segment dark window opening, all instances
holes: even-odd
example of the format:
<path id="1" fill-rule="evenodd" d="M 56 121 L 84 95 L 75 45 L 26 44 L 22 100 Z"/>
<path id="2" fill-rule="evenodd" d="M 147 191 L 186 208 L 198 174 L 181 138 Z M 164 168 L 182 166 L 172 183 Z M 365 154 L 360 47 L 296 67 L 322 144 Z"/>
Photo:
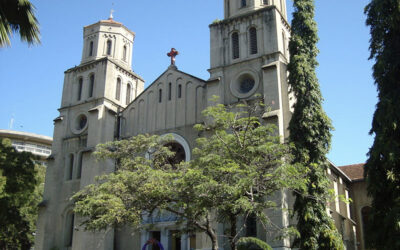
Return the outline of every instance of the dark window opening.
<path id="1" fill-rule="evenodd" d="M 239 37 L 237 32 L 236 32 L 232 34 L 232 53 L 233 59 L 235 59 L 239 58 Z"/>
<path id="2" fill-rule="evenodd" d="M 90 77 L 89 92 L 89 98 L 92 97 L 93 97 L 94 85 L 95 80 L 95 76 L 92 74 Z"/>
<path id="3" fill-rule="evenodd" d="M 256 28 L 253 27 L 249 29 L 250 43 L 250 54 L 256 54 L 258 53 L 257 38 L 257 33 Z"/>
<path id="4" fill-rule="evenodd" d="M 252 214 L 247 217 L 245 225 L 246 227 L 246 237 L 257 237 L 257 223 L 256 216 Z"/>
<path id="5" fill-rule="evenodd" d="M 107 55 L 111 55 L 112 43 L 109 39 L 107 42 L 107 52 L 106 50 L 107 54 Z"/>
<path id="6" fill-rule="evenodd" d="M 263 0 L 263 4 L 265 5 L 269 5 L 269 0 Z"/>
<path id="7" fill-rule="evenodd" d="M 247 5 L 247 1 L 245 0 L 241 0 L 241 7 L 246 7 Z"/>
<path id="8" fill-rule="evenodd" d="M 251 78 L 244 78 L 240 83 L 239 88 L 239 92 L 245 94 L 243 93 L 247 93 L 250 92 L 253 88 L 255 84 L 255 81 Z"/>
<path id="9" fill-rule="evenodd" d="M 175 154 L 174 156 L 169 158 L 168 161 L 168 163 L 172 165 L 176 165 L 183 161 L 185 161 L 186 157 L 185 151 L 183 147 L 178 143 L 173 142 L 165 145 L 167 147 Z"/>
<path id="10" fill-rule="evenodd" d="M 77 179 L 80 179 L 81 177 L 82 168 L 83 160 L 83 155 L 81 152 L 79 155 L 79 159 L 77 169 Z"/>
<path id="11" fill-rule="evenodd" d="M 168 100 L 171 100 L 172 96 L 172 85 L 173 84 L 169 83 L 168 88 Z"/>
<path id="12" fill-rule="evenodd" d="M 82 78 L 79 78 L 78 89 L 78 93 L 77 100 L 80 101 L 82 97 L 83 80 Z"/>
<path id="13" fill-rule="evenodd" d="M 74 214 L 72 213 L 70 213 L 67 215 L 65 233 L 65 246 L 68 247 L 72 247 L 73 238 L 74 228 Z"/>
<path id="14" fill-rule="evenodd" d="M 91 41 L 89 47 L 89 56 L 92 56 L 93 54 L 93 41 Z"/>
<path id="15" fill-rule="evenodd" d="M 159 103 L 163 102 L 162 101 L 162 89 L 159 89 Z"/>
<path id="16" fill-rule="evenodd" d="M 68 165 L 67 174 L 67 178 L 65 179 L 70 180 L 72 179 L 73 170 L 74 162 L 74 155 L 72 154 L 70 154 L 68 160 L 69 160 Z"/>
<path id="17" fill-rule="evenodd" d="M 182 86 L 180 83 L 178 86 L 178 98 L 181 98 L 182 94 Z"/>

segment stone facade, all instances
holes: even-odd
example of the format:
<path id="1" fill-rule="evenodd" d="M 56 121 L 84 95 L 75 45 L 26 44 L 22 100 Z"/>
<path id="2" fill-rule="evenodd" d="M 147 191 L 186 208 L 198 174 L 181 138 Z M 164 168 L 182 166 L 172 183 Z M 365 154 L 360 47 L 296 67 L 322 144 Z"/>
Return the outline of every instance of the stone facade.
<path id="1" fill-rule="evenodd" d="M 101 249 L 105 250 L 118 249 L 140 249 L 150 237 L 159 239 L 166 249 L 176 250 L 201 249 L 210 249 L 211 244 L 204 234 L 184 235 L 176 236 L 176 232 L 181 229 L 174 224 L 176 217 L 166 214 L 158 218 L 146 218 L 144 222 L 151 221 L 155 223 L 155 227 L 149 231 L 133 232 L 128 228 L 96 233 L 85 232 L 79 226 L 81 218 L 75 217 L 71 210 L 71 195 L 94 181 L 95 176 L 112 172 L 115 168 L 113 162 L 96 162 L 92 153 L 97 144 L 133 136 L 141 133 L 172 134 L 177 144 L 180 144 L 185 152 L 185 159 L 189 160 L 198 134 L 192 126 L 203 121 L 201 111 L 211 104 L 209 100 L 214 95 L 219 96 L 222 104 L 234 104 L 244 99 L 251 100 L 261 97 L 268 108 L 263 116 L 265 123 L 275 123 L 282 140 L 288 136 L 287 128 L 292 114 L 291 107 L 295 100 L 288 91 L 287 76 L 289 25 L 286 18 L 286 0 L 224 0 L 225 10 L 225 19 L 210 25 L 210 79 L 203 80 L 179 70 L 176 66 L 172 65 L 144 90 L 144 80 L 131 70 L 133 42 L 136 35 L 114 19 L 104 20 L 84 28 L 84 42 L 81 64 L 66 71 L 60 112 L 60 116 L 55 119 L 53 150 L 47 171 L 44 199 L 44 205 L 40 211 L 35 249 Z M 274 249 L 291 249 L 291 243 L 289 238 L 274 241 L 276 234 L 271 230 L 264 230 L 260 225 L 256 225 L 256 233 L 257 237 L 270 243 Z M 282 228 L 293 224 L 286 209 L 269 212 L 274 224 Z M 281 208 L 291 208 L 293 200 L 289 192 L 283 190 L 272 197 Z M 220 249 L 228 249 L 226 239 L 220 238 Z M 220 232 L 225 230 L 225 225 L 217 225 Z"/>

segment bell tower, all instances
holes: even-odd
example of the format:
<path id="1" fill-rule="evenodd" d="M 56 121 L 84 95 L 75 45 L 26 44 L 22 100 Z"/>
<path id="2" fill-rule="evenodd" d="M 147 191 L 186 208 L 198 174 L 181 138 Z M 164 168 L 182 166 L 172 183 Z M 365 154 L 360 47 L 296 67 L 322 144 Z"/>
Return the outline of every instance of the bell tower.
<path id="1" fill-rule="evenodd" d="M 112 249 L 113 231 L 94 234 L 84 231 L 80 226 L 82 219 L 74 215 L 70 198 L 75 193 L 93 182 L 96 176 L 115 171 L 113 162 L 97 163 L 93 155 L 96 145 L 114 140 L 119 137 L 120 122 L 119 113 L 144 90 L 144 80 L 131 69 L 133 43 L 135 34 L 119 22 L 115 21 L 111 17 L 107 20 L 103 20 L 83 28 L 83 42 L 82 59 L 80 64 L 65 71 L 63 90 L 59 117 L 54 120 L 54 139 L 52 147 L 52 154 L 49 158 L 43 201 L 39 215 L 35 248 L 44 250 L 55 249 L 92 249 L 94 245 L 96 249 L 105 250 Z"/>
<path id="2" fill-rule="evenodd" d="M 207 87 L 207 97 L 214 95 L 219 96 L 220 102 L 227 105 L 239 103 L 244 100 L 249 101 L 261 98 L 266 106 L 265 112 L 262 117 L 265 123 L 271 123 L 277 125 L 277 132 L 283 142 L 289 135 L 288 127 L 292 114 L 291 109 L 294 99 L 289 92 L 287 80 L 287 65 L 289 61 L 288 43 L 290 34 L 290 28 L 286 16 L 286 0 L 224 0 L 224 19 L 210 24 L 210 76 Z M 290 225 L 290 217 L 286 209 L 293 206 L 290 192 L 283 190 L 276 193 L 272 199 L 280 206 L 281 210 L 268 215 L 275 225 L 283 229 Z M 260 225 L 257 232 L 257 237 L 266 241 L 275 249 L 286 250 L 291 249 L 291 243 L 289 238 L 284 238 L 280 240 L 274 240 L 278 235 L 273 227 L 264 231 Z"/>
<path id="3" fill-rule="evenodd" d="M 239 15 L 243 14 L 268 6 L 275 6 L 280 13 L 285 17 L 283 18 L 287 18 L 286 13 L 286 0 L 224 0 L 224 18 L 226 19 Z"/>

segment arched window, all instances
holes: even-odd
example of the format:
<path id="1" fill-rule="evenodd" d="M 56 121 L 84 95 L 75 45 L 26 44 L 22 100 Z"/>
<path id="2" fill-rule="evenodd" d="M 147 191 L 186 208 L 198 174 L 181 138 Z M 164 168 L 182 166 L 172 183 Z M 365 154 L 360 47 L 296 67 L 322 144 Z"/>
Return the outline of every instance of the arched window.
<path id="1" fill-rule="evenodd" d="M 77 100 L 80 101 L 82 97 L 83 80 L 83 78 L 79 78 L 78 83 L 78 89 Z"/>
<path id="2" fill-rule="evenodd" d="M 118 100 L 120 100 L 121 90 L 121 79 L 119 78 L 117 79 L 116 90 L 115 99 Z"/>
<path id="3" fill-rule="evenodd" d="M 92 56 L 93 54 L 93 41 L 91 41 L 89 47 L 89 56 Z"/>
<path id="4" fill-rule="evenodd" d="M 79 179 L 81 178 L 82 169 L 83 159 L 83 153 L 80 153 L 78 157 L 79 157 L 78 160 L 77 171 L 76 178 Z"/>
<path id="5" fill-rule="evenodd" d="M 66 247 L 72 247 L 73 238 L 74 228 L 74 217 L 75 217 L 73 212 L 69 212 L 66 217 L 65 224 L 65 228 L 64 245 Z"/>
<path id="6" fill-rule="evenodd" d="M 93 73 L 90 77 L 89 90 L 88 97 L 90 97 L 88 98 L 93 97 L 94 87 L 95 80 L 95 76 Z"/>
<path id="7" fill-rule="evenodd" d="M 239 58 L 239 37 L 237 32 L 234 32 L 231 37 L 232 43 L 232 55 L 233 59 L 235 59 Z"/>
<path id="8" fill-rule="evenodd" d="M 131 99 L 131 88 L 132 88 L 130 83 L 127 84 L 126 99 L 126 105 L 128 105 L 130 103 Z"/>
<path id="9" fill-rule="evenodd" d="M 245 0 L 240 0 L 241 2 L 241 7 L 246 7 L 247 5 L 247 1 Z"/>
<path id="10" fill-rule="evenodd" d="M 123 48 L 123 60 L 126 61 L 127 59 L 127 49 L 126 44 Z"/>
<path id="11" fill-rule="evenodd" d="M 169 83 L 168 88 L 168 100 L 171 100 L 172 96 L 172 85 L 173 84 Z"/>
<path id="12" fill-rule="evenodd" d="M 106 51 L 107 55 L 111 55 L 112 44 L 111 40 L 108 40 L 107 43 L 107 50 Z"/>
<path id="13" fill-rule="evenodd" d="M 178 98 L 181 98 L 182 96 L 182 86 L 180 83 L 178 86 Z"/>
<path id="14" fill-rule="evenodd" d="M 66 173 L 66 180 L 72 180 L 73 169 L 74 163 L 74 154 L 70 154 L 68 158 Z"/>
<path id="15" fill-rule="evenodd" d="M 251 27 L 249 30 L 250 46 L 250 54 L 256 54 L 258 53 L 257 40 L 257 31 L 255 27 Z"/>
<path id="16" fill-rule="evenodd" d="M 247 217 L 247 218 L 245 222 L 246 233 L 246 237 L 257 237 L 257 219 L 255 215 L 251 214 Z"/>
<path id="17" fill-rule="evenodd" d="M 163 102 L 162 101 L 162 89 L 159 89 L 159 103 Z"/>

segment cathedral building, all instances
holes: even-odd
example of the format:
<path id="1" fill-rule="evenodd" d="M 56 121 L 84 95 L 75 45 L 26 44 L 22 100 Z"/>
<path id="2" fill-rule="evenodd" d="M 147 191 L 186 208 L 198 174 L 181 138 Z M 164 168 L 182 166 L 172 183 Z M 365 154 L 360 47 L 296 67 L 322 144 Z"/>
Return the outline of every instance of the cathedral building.
<path id="1" fill-rule="evenodd" d="M 289 59 L 288 44 L 290 29 L 286 14 L 286 0 L 224 0 L 224 19 L 210 24 L 210 78 L 204 80 L 179 70 L 174 61 L 177 51 L 171 49 L 171 65 L 152 83 L 144 90 L 144 79 L 132 70 L 132 53 L 136 34 L 112 18 L 84 27 L 82 58 L 80 65 L 66 70 L 59 117 L 54 120 L 54 140 L 47 170 L 44 196 L 38 219 L 35 249 L 49 250 L 54 249 L 72 250 L 94 249 L 107 250 L 142 249 L 149 238 L 157 238 L 167 250 L 210 249 L 211 243 L 203 233 L 191 235 L 175 233 L 181 229 L 174 223 L 176 219 L 173 215 L 151 219 L 155 226 L 151 231 L 132 232 L 129 228 L 95 233 L 85 231 L 79 226 L 82 219 L 74 215 L 70 198 L 73 194 L 94 181 L 95 176 L 113 172 L 116 168 L 112 161 L 98 162 L 93 155 L 96 145 L 145 133 L 164 135 L 169 133 L 174 139 L 173 147 L 182 160 L 189 160 L 198 134 L 192 126 L 203 121 L 201 111 L 211 104 L 210 99 L 213 95 L 220 96 L 220 102 L 227 105 L 261 97 L 268 107 L 263 116 L 264 122 L 275 123 L 282 138 L 288 138 L 288 126 L 291 116 L 294 99 L 289 93 L 287 79 L 287 64 Z M 339 226 L 343 227 L 343 237 L 349 240 L 348 249 L 353 249 L 357 246 L 349 209 L 338 201 L 338 205 L 332 204 L 332 216 L 340 218 Z M 290 238 L 276 240 L 276 235 L 255 224 L 255 236 L 267 242 L 275 249 L 292 249 Z M 270 214 L 274 224 L 284 228 L 294 224 L 286 209 Z M 344 193 L 351 180 L 338 168 L 332 167 L 337 180 L 335 189 Z M 282 190 L 276 198 L 281 208 L 289 208 L 294 201 L 289 192 Z M 220 249 L 230 249 L 225 239 L 220 238 Z M 219 230 L 225 230 L 222 224 Z"/>

